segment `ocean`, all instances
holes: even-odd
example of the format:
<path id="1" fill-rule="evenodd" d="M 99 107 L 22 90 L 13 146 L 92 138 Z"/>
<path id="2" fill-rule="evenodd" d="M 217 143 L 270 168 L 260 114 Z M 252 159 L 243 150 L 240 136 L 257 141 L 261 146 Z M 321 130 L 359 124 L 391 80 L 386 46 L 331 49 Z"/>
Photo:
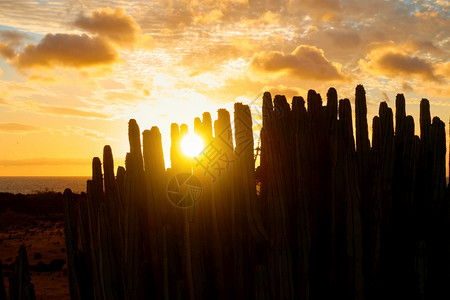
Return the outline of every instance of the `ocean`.
<path id="1" fill-rule="evenodd" d="M 27 194 L 50 191 L 63 193 L 66 188 L 70 188 L 75 193 L 86 192 L 86 182 L 91 177 L 83 176 L 77 176 L 71 177 L 67 176 L 55 177 L 35 177 L 37 176 L 29 177 L 6 177 L 0 176 L 0 192 L 4 192 L 16 194 L 20 193 Z"/>

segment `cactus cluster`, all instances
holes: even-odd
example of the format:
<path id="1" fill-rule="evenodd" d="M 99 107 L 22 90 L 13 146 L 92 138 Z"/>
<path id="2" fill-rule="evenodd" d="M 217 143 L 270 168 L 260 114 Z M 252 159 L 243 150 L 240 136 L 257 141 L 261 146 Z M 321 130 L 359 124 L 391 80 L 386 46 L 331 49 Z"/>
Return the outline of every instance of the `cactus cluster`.
<path id="1" fill-rule="evenodd" d="M 335 89 L 328 90 L 326 106 L 318 93 L 309 90 L 306 102 L 302 97 L 294 97 L 290 106 L 285 96 L 263 94 L 260 165 L 255 173 L 254 146 L 250 108 L 240 103 L 234 105 L 233 127 L 229 112 L 221 108 L 214 126 L 209 112 L 194 120 L 194 131 L 204 139 L 205 149 L 197 158 L 188 158 L 180 152 L 179 141 L 187 132 L 187 125 L 171 124 L 171 169 L 165 169 L 160 132 L 156 126 L 142 133 L 134 119 L 129 122 L 130 151 L 126 157 L 126 168 L 119 167 L 115 176 L 111 148 L 105 145 L 102 164 L 99 158 L 93 158 L 93 177 L 87 184 L 87 200 L 73 203 L 70 190 L 65 191 L 65 227 L 71 297 L 77 299 L 323 299 L 333 298 L 354 299 L 435 299 L 438 295 L 449 298 L 449 197 L 445 174 L 446 145 L 444 123 L 437 118 L 431 120 L 428 100 L 421 101 L 420 136 L 414 136 L 414 119 L 406 114 L 404 96 L 399 94 L 396 99 L 395 128 L 392 109 L 383 101 L 372 123 L 372 144 L 369 138 L 366 97 L 363 86 L 357 86 L 355 98 L 355 136 L 350 100 L 339 100 Z M 195 195 L 199 188 L 188 190 L 192 197 L 200 197 L 197 203 L 178 207 L 167 198 L 168 183 L 172 192 L 182 183 L 189 183 L 189 176 L 195 176 L 201 184 L 201 196 Z"/>

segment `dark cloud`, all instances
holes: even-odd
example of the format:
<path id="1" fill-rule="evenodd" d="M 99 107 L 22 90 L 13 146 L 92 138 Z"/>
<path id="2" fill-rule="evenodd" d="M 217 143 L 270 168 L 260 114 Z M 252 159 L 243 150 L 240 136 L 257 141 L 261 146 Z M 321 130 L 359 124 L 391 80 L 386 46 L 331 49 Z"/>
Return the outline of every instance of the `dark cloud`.
<path id="1" fill-rule="evenodd" d="M 16 55 L 16 48 L 17 48 L 22 45 L 23 41 L 30 38 L 28 35 L 22 32 L 10 30 L 0 30 L 0 56 L 4 57 L 6 59 L 11 59 L 15 57 Z"/>
<path id="2" fill-rule="evenodd" d="M 416 57 L 411 57 L 403 54 L 395 53 L 387 53 L 381 57 L 377 62 L 380 66 L 380 67 L 393 72 L 397 71 L 402 73 L 406 73 L 421 74 L 430 79 L 434 79 L 433 69 L 432 64 L 420 58 Z"/>
<path id="3" fill-rule="evenodd" d="M 435 74 L 435 69 L 432 63 L 422 58 L 391 50 L 376 49 L 367 55 L 367 60 L 361 60 L 360 65 L 366 70 L 375 75 L 382 75 L 390 77 L 415 76 L 418 76 L 424 79 L 434 81 L 439 81 L 442 79 Z"/>
<path id="4" fill-rule="evenodd" d="M 0 37 L 6 41 L 0 43 L 0 55 L 10 60 L 13 64 L 22 69 L 26 69 L 44 67 L 48 68 L 61 67 L 82 68 L 109 65 L 118 61 L 118 49 L 125 47 L 129 47 L 137 45 L 144 48 L 149 48 L 152 44 L 151 36 L 143 34 L 141 29 L 131 16 L 126 13 L 124 9 L 119 8 L 115 9 L 106 8 L 93 11 L 90 16 L 81 15 L 73 22 L 74 26 L 90 33 L 92 35 L 82 34 L 48 34 L 36 44 L 28 44 L 20 51 L 16 51 L 16 46 L 27 36 L 19 32 L 9 31 L 0 33 Z"/>
<path id="5" fill-rule="evenodd" d="M 21 45 L 23 41 L 30 38 L 28 35 L 22 32 L 10 30 L 0 30 L 0 40 L 6 43 L 12 47 L 17 47 Z"/>
<path id="6" fill-rule="evenodd" d="M 313 46 L 301 45 L 296 48 L 291 54 L 285 54 L 279 51 L 261 52 L 255 54 L 251 62 L 251 67 L 255 72 L 278 73 L 284 73 L 304 79 L 309 79 L 321 81 L 326 80 L 345 80 L 348 76 L 342 73 L 340 66 L 329 61 L 325 56 L 323 50 L 317 48 Z"/>
<path id="7" fill-rule="evenodd" d="M 141 29 L 139 26 L 131 16 L 126 14 L 125 10 L 121 8 L 113 9 L 108 8 L 104 9 L 100 9 L 92 12 L 90 16 L 80 15 L 73 24 L 77 27 L 86 31 L 109 39 L 121 46 L 130 46 L 135 44 L 138 40 Z"/>
<path id="8" fill-rule="evenodd" d="M 15 57 L 16 53 L 14 48 L 10 45 L 5 42 L 0 42 L 0 56 L 1 56 L 7 59 L 11 59 Z"/>
<path id="9" fill-rule="evenodd" d="M 19 53 L 15 59 L 15 64 L 21 68 L 49 67 L 53 67 L 57 66 L 81 68 L 102 65 L 106 65 L 116 62 L 118 54 L 115 49 L 107 42 L 103 39 L 98 37 L 91 37 L 85 34 L 80 35 L 68 34 L 48 34 L 36 45 L 30 44 L 26 46 L 21 53 Z"/>

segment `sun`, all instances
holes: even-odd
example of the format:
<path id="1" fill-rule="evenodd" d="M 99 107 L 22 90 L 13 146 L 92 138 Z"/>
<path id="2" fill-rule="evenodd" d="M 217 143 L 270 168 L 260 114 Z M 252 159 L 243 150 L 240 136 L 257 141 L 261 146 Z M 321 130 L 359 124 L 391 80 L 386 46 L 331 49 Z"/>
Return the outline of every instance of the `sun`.
<path id="1" fill-rule="evenodd" d="M 182 139 L 180 144 L 182 152 L 186 155 L 190 157 L 194 157 L 199 155 L 203 149 L 204 148 L 204 144 L 202 138 L 198 135 L 194 133 L 187 133 Z"/>

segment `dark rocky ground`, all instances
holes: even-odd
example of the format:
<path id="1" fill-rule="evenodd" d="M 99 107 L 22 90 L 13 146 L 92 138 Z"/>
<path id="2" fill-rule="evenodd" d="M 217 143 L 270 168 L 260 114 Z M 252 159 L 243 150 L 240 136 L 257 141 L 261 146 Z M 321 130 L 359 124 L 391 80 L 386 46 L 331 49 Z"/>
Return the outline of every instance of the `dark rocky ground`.
<path id="1" fill-rule="evenodd" d="M 37 299 L 70 299 L 67 275 L 66 253 L 64 237 L 64 202 L 62 193 L 47 192 L 28 195 L 20 194 L 0 193 L 0 259 L 3 264 L 3 280 L 8 290 L 8 277 L 14 269 L 14 264 L 20 245 L 26 246 L 30 268 L 31 278 Z M 74 195 L 75 200 L 86 195 Z"/>

